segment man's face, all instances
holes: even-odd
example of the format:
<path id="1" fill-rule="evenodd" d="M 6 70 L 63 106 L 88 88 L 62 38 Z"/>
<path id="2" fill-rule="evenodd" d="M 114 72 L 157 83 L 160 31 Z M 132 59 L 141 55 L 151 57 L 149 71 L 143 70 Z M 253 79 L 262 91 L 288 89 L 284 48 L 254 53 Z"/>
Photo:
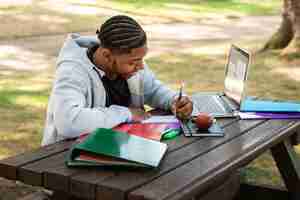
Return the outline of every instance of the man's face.
<path id="1" fill-rule="evenodd" d="M 128 79 L 132 76 L 138 71 L 144 68 L 144 65 L 143 60 L 146 54 L 148 49 L 146 45 L 145 46 L 138 48 L 132 49 L 130 53 L 122 54 L 114 54 L 113 57 L 114 60 L 112 64 L 112 71 L 122 78 L 127 80 Z"/>

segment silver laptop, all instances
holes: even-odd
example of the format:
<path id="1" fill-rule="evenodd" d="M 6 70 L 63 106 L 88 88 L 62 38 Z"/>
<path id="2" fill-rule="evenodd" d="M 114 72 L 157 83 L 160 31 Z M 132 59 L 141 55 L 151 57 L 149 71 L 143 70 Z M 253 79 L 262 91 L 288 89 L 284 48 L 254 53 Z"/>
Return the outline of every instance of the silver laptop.
<path id="1" fill-rule="evenodd" d="M 240 106 L 240 104 L 244 95 L 245 87 L 247 78 L 248 70 L 250 63 L 250 53 L 234 45 L 231 45 L 226 64 L 225 70 L 224 91 L 220 93 L 197 93 L 192 97 L 194 105 L 194 113 L 205 112 L 209 113 L 215 117 L 235 117 Z"/>

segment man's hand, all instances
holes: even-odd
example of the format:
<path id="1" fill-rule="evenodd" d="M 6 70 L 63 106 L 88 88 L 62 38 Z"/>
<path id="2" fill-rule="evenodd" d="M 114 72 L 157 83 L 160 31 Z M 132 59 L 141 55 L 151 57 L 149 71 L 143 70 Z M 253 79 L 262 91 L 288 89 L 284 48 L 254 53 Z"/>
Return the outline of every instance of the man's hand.
<path id="1" fill-rule="evenodd" d="M 183 119 L 188 119 L 190 116 L 192 112 L 193 108 L 193 104 L 189 97 L 185 96 L 182 96 L 179 100 L 178 97 L 174 99 L 171 105 L 171 109 L 172 113 L 178 117 L 178 118 Z"/>
<path id="2" fill-rule="evenodd" d="M 137 108 L 129 107 L 130 112 L 131 110 L 132 116 L 132 122 L 141 122 L 141 121 L 146 119 L 150 117 L 151 115 L 151 114 L 146 112 L 142 109 L 141 108 Z"/>

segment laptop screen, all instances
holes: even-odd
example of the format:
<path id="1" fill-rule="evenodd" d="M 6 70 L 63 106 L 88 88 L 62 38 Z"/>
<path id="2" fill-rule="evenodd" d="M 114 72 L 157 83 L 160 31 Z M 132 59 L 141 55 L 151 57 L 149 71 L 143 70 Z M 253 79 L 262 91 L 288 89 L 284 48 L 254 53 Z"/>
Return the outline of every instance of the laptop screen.
<path id="1" fill-rule="evenodd" d="M 244 93 L 245 85 L 247 77 L 248 68 L 250 60 L 250 54 L 244 50 L 239 48 L 239 47 L 232 45 L 228 56 L 226 69 L 225 73 L 224 90 L 225 95 L 232 99 L 238 104 L 240 104 Z"/>

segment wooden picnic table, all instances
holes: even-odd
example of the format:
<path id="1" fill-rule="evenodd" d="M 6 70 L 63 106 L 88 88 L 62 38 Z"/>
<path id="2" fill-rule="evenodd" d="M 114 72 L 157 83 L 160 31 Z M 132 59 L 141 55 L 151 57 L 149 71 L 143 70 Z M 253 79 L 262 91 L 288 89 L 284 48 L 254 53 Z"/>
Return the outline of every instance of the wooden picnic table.
<path id="1" fill-rule="evenodd" d="M 188 138 L 181 135 L 171 140 L 165 141 L 168 145 L 168 150 L 159 167 L 155 169 L 141 170 L 89 168 L 68 168 L 65 164 L 65 158 L 74 140 L 63 141 L 12 157 L 0 161 L 0 176 L 14 180 L 18 180 L 30 185 L 41 186 L 54 191 L 58 194 L 64 195 L 64 199 L 69 196 L 83 199 L 112 200 L 110 199 L 130 200 L 149 199 L 153 200 L 178 199 L 190 199 L 195 196 L 200 198 L 217 188 L 232 174 L 266 151 L 270 149 L 287 188 L 278 190 L 273 188 L 242 184 L 237 199 L 256 199 L 253 197 L 268 197 L 274 199 L 300 199 L 300 173 L 299 162 L 292 145 L 292 139 L 300 131 L 300 121 L 294 120 L 240 120 L 236 118 L 229 118 L 225 119 L 218 119 L 218 123 L 225 129 L 225 137 Z M 224 199 L 221 195 L 218 199 Z"/>

